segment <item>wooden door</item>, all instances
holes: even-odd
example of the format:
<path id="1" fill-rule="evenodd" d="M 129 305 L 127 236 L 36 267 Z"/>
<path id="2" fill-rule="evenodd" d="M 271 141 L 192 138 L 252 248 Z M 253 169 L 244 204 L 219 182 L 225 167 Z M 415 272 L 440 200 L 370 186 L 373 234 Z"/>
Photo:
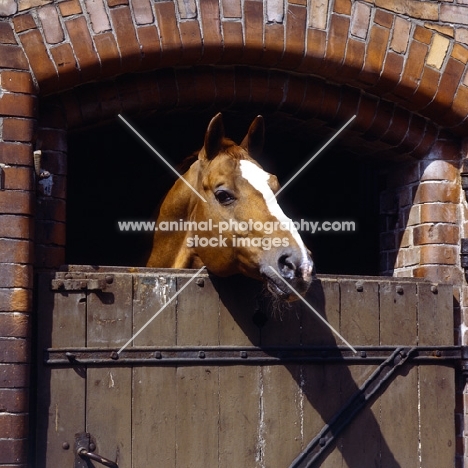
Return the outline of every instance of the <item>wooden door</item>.
<path id="1" fill-rule="evenodd" d="M 325 359 L 306 359 L 316 348 L 346 352 L 342 342 L 300 301 L 274 312 L 260 284 L 240 277 L 221 280 L 202 273 L 193 279 L 194 271 L 113 268 L 69 267 L 67 271 L 43 274 L 39 276 L 38 343 L 37 467 L 75 467 L 75 433 L 89 433 L 95 445 L 92 451 L 118 464 L 119 468 L 176 467 L 282 468 L 290 466 L 308 444 L 380 365 L 380 361 L 359 356 L 352 361 Z M 326 467 L 438 468 L 453 465 L 455 454 L 455 381 L 453 364 L 406 362 L 391 379 L 378 398 L 374 398 L 333 441 L 316 466 Z M 338 332 L 357 348 L 390 350 L 397 346 L 453 346 L 452 286 L 407 279 L 338 277 L 324 276 L 314 283 L 306 298 Z M 166 303 L 167 307 L 149 322 Z M 175 300 L 170 299 L 183 288 Z"/>

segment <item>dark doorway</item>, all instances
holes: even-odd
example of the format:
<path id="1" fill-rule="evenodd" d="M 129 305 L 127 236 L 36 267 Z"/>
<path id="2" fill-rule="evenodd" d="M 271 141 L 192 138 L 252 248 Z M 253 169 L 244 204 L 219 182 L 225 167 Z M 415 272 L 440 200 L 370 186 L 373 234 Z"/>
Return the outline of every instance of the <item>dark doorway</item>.
<path id="1" fill-rule="evenodd" d="M 158 202 L 174 181 L 174 176 L 123 123 L 117 121 L 112 124 L 70 134 L 67 207 L 67 243 L 66 258 L 68 263 L 111 265 L 143 265 L 145 254 L 151 243 L 151 234 L 143 232 L 120 232 L 118 221 L 149 221 Z M 321 228 L 323 222 L 330 222 L 329 231 L 301 232 L 306 244 L 312 251 L 319 273 L 374 275 L 379 274 L 379 194 L 377 168 L 342 149 L 338 138 L 306 168 L 280 196 L 279 200 L 287 215 L 298 221 L 314 221 Z M 201 114 L 179 113 L 148 116 L 144 118 L 129 118 L 135 126 L 172 164 L 178 164 L 187 156 L 201 147 L 206 127 L 215 110 Z M 325 137 L 282 130 L 277 119 L 266 116 L 266 145 L 263 166 L 269 171 L 277 174 L 283 185 L 324 143 Z M 254 114 L 224 111 L 226 134 L 238 142 L 242 139 Z M 340 221 L 353 221 L 355 230 L 336 231 Z"/>

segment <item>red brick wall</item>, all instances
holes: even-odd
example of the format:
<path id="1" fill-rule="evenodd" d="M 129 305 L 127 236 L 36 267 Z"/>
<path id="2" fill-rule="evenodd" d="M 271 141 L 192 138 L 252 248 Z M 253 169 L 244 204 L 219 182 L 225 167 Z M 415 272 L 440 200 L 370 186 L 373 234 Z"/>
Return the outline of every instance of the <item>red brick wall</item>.
<path id="1" fill-rule="evenodd" d="M 221 108 L 240 102 L 292 117 L 301 122 L 316 122 L 334 128 L 355 113 L 357 118 L 347 137 L 348 143 L 374 159 L 404 154 L 416 158 L 388 170 L 388 186 L 382 197 L 382 270 L 388 273 L 427 277 L 434 281 L 453 281 L 464 318 L 468 296 L 459 262 L 460 237 L 468 237 L 465 231 L 466 205 L 459 187 L 460 139 L 466 135 L 468 108 L 468 6 L 465 1 L 374 0 L 309 2 L 305 0 L 186 0 L 164 1 L 144 0 L 4 0 L 0 6 L 0 162 L 6 185 L 0 191 L 0 466 L 26 466 L 30 320 L 32 309 L 32 268 L 54 268 L 64 262 L 67 130 L 114 118 L 118 112 L 133 114 L 150 109 Z M 42 149 L 42 166 L 53 175 L 41 183 L 33 174 L 32 151 Z"/>
<path id="2" fill-rule="evenodd" d="M 0 164 L 3 174 L 3 187 L 0 191 L 0 462 L 3 466 L 26 466 L 28 398 L 30 352 L 29 348 L 32 289 L 32 261 L 33 239 L 32 218 L 34 207 L 34 186 L 31 153 L 31 144 L 35 122 L 37 101 L 26 57 L 17 43 L 9 23 L 0 23 L 0 154 Z"/>

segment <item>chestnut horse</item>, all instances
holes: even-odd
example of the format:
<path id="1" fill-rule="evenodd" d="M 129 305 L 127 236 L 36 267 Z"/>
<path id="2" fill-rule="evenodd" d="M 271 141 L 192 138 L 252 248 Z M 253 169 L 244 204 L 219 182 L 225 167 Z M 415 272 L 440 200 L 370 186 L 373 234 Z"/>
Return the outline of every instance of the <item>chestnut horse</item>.
<path id="1" fill-rule="evenodd" d="M 178 179 L 168 193 L 160 206 L 153 242 L 153 247 L 147 263 L 147 267 L 176 268 L 199 268 L 205 265 L 208 270 L 218 276 L 227 276 L 240 273 L 266 282 L 269 290 L 276 296 L 289 301 L 297 298 L 288 285 L 303 295 L 312 281 L 313 265 L 310 255 L 292 222 L 283 212 L 273 195 L 279 188 L 277 177 L 265 172 L 253 158 L 262 150 L 264 138 L 264 124 L 262 116 L 257 116 L 252 123 L 244 140 L 238 145 L 224 136 L 224 128 L 221 114 L 217 114 L 210 122 L 205 135 L 203 148 L 198 152 L 198 157 L 183 176 L 184 180 Z"/>

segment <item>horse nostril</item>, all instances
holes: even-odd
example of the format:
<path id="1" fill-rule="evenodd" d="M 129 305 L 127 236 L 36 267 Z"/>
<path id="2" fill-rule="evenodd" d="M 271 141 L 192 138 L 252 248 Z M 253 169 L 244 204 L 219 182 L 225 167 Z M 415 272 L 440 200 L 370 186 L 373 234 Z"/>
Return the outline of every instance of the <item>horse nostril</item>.
<path id="1" fill-rule="evenodd" d="M 289 255 L 288 254 L 284 254 L 279 257 L 278 262 L 278 269 L 282 276 L 286 278 L 293 278 L 295 275 L 296 268 L 297 268 L 293 258 Z"/>

